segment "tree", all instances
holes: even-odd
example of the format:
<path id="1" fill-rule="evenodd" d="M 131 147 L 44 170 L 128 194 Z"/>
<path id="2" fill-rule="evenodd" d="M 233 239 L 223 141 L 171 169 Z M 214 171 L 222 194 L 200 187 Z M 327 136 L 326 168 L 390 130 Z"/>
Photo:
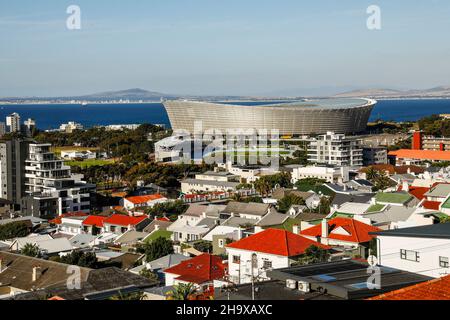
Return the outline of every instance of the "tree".
<path id="1" fill-rule="evenodd" d="M 151 281 L 159 283 L 160 282 L 159 278 L 157 274 L 151 270 L 146 268 L 144 268 L 140 271 L 139 275 L 140 275 L 150 280 Z"/>
<path id="2" fill-rule="evenodd" d="M 23 256 L 24 255 L 31 257 L 39 258 L 41 256 L 41 252 L 39 247 L 37 244 L 27 243 L 21 248 L 20 252 Z"/>
<path id="3" fill-rule="evenodd" d="M 15 238 L 20 237 L 24 237 L 28 235 L 29 235 L 30 231 L 28 226 L 23 222 L 11 222 L 0 226 L 0 240 L 6 240 Z"/>
<path id="4" fill-rule="evenodd" d="M 143 246 L 143 250 L 146 256 L 146 261 L 149 262 L 160 258 L 167 255 L 174 253 L 173 244 L 171 240 L 161 237 L 158 238 L 148 243 Z"/>
<path id="5" fill-rule="evenodd" d="M 312 246 L 308 247 L 298 261 L 301 264 L 311 264 L 324 262 L 328 261 L 329 255 L 329 254 L 328 250 L 322 248 L 314 245 L 310 245 Z"/>
<path id="6" fill-rule="evenodd" d="M 116 295 L 111 297 L 109 300 L 129 300 L 127 301 L 135 300 L 133 301 L 140 300 L 145 300 L 145 293 L 141 291 L 131 293 L 127 293 L 123 294 L 120 290 L 119 293 Z"/>
<path id="7" fill-rule="evenodd" d="M 84 252 L 76 250 L 68 254 L 61 257 L 60 262 L 63 263 L 72 265 L 76 265 L 82 267 L 92 268 L 96 268 L 98 263 L 97 260 L 95 253 L 91 252 Z"/>
<path id="8" fill-rule="evenodd" d="M 305 200 L 301 197 L 294 194 L 289 194 L 284 197 L 278 201 L 278 211 L 283 212 L 281 213 L 286 213 L 292 205 L 305 205 Z"/>
<path id="9" fill-rule="evenodd" d="M 209 241 L 201 240 L 194 243 L 193 246 L 196 250 L 206 253 L 211 253 L 213 248 L 212 245 L 213 244 Z"/>
<path id="10" fill-rule="evenodd" d="M 192 283 L 185 284 L 181 283 L 177 284 L 179 285 L 175 285 L 173 290 L 168 292 L 167 295 L 167 300 L 189 300 L 189 299 L 192 295 L 196 293 L 196 289 Z"/>

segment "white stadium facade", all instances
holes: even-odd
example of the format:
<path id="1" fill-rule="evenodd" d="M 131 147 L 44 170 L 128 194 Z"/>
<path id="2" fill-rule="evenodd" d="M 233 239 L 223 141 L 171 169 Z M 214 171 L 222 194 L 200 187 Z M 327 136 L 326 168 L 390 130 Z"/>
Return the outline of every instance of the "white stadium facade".
<path id="1" fill-rule="evenodd" d="M 365 130 L 371 113 L 376 103 L 375 100 L 356 98 L 349 99 L 340 98 L 322 99 L 296 101 L 259 103 L 255 105 L 246 105 L 242 103 L 189 101 L 183 100 L 171 100 L 162 102 L 168 114 L 172 129 L 177 130 L 185 130 L 189 132 L 194 132 L 194 124 L 197 120 L 202 122 L 202 130 L 213 129 L 218 129 L 224 132 L 228 129 L 245 129 L 249 128 L 256 129 L 279 130 L 280 135 L 298 136 L 316 134 L 323 134 L 330 131 L 346 134 L 357 133 Z"/>

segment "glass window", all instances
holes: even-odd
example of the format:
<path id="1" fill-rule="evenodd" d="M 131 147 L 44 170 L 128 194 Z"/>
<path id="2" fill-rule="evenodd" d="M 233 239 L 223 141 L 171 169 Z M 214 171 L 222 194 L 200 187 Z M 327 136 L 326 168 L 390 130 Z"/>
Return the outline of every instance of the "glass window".
<path id="1" fill-rule="evenodd" d="M 439 266 L 443 268 L 449 268 L 449 257 L 444 257 L 440 256 L 439 259 Z"/>
<path id="2" fill-rule="evenodd" d="M 400 255 L 402 260 L 406 260 L 411 261 L 420 262 L 420 257 L 419 252 L 410 250 L 401 249 L 400 251 Z"/>
<path id="3" fill-rule="evenodd" d="M 240 256 L 233 255 L 232 259 L 233 263 L 238 264 L 240 263 Z"/>
<path id="4" fill-rule="evenodd" d="M 263 269 L 271 269 L 272 267 L 272 261 L 266 260 L 264 260 L 263 265 Z"/>

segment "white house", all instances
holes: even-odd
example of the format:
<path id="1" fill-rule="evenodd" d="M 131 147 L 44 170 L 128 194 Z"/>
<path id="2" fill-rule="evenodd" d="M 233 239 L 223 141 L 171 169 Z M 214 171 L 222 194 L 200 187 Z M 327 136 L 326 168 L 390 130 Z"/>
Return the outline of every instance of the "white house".
<path id="1" fill-rule="evenodd" d="M 292 183 L 296 183 L 298 180 L 310 178 L 323 179 L 330 183 L 345 182 L 349 181 L 349 168 L 344 166 L 339 167 L 331 166 L 319 165 L 314 166 L 299 166 L 293 169 L 291 176 L 292 176 Z"/>
<path id="2" fill-rule="evenodd" d="M 150 195 L 134 196 L 128 197 L 123 199 L 123 205 L 125 209 L 130 210 L 131 210 L 142 207 L 151 207 L 159 203 L 163 203 L 168 201 L 168 199 L 163 196 L 159 194 L 154 194 Z"/>
<path id="3" fill-rule="evenodd" d="M 268 280 L 267 271 L 274 269 L 285 268 L 291 266 L 295 259 L 303 254 L 307 248 L 313 245 L 327 249 L 328 247 L 299 235 L 280 229 L 269 229 L 255 234 L 225 246 L 228 257 L 228 263 L 229 277 L 230 281 L 236 284 L 248 283 L 252 282 L 252 276 L 255 281 Z"/>
<path id="4" fill-rule="evenodd" d="M 377 238 L 378 263 L 383 266 L 399 269 L 431 277 L 438 278 L 450 274 L 450 224 L 434 224 L 432 225 L 382 231 L 373 233 Z"/>

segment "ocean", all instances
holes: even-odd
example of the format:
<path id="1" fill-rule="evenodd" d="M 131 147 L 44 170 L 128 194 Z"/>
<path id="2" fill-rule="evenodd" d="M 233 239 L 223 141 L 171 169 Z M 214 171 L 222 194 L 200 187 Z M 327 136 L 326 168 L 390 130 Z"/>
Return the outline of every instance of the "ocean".
<path id="1" fill-rule="evenodd" d="M 86 127 L 90 127 L 98 125 L 123 124 L 138 124 L 142 123 L 163 124 L 170 128 L 170 123 L 166 111 L 161 103 L 147 103 L 143 104 L 90 104 L 86 106 L 71 104 L 64 105 L 60 104 L 16 105 L 0 105 L 0 121 L 5 121 L 4 118 L 11 113 L 16 112 L 20 114 L 22 121 L 31 118 L 35 119 L 38 127 L 43 130 L 59 128 L 60 124 L 72 121 L 80 123 Z M 450 113 L 450 99 L 427 100 L 382 100 L 378 102 L 371 115 L 371 120 L 381 119 L 385 120 L 404 121 L 414 121 L 426 116 L 434 114 Z"/>

